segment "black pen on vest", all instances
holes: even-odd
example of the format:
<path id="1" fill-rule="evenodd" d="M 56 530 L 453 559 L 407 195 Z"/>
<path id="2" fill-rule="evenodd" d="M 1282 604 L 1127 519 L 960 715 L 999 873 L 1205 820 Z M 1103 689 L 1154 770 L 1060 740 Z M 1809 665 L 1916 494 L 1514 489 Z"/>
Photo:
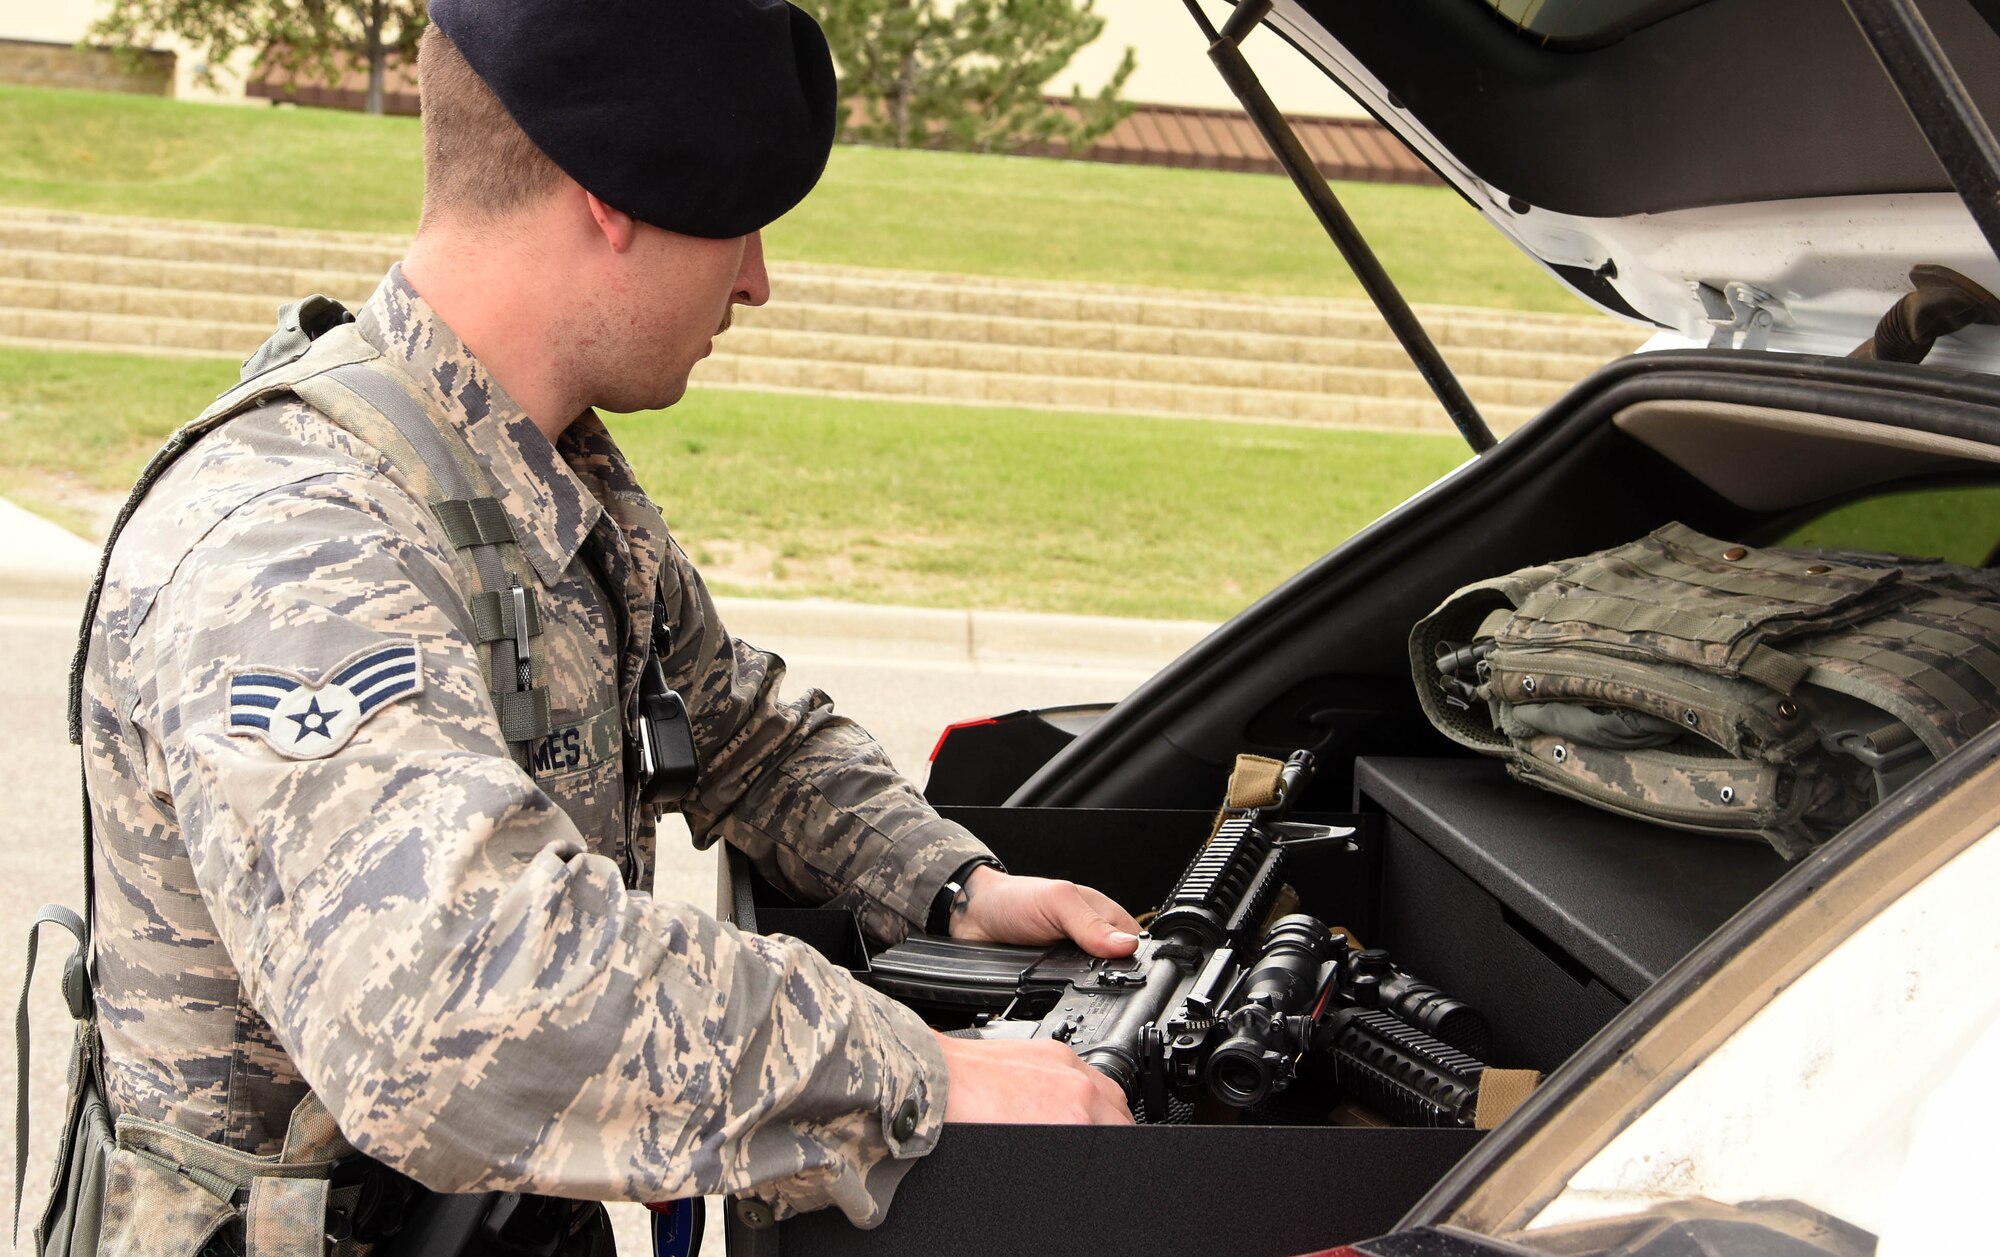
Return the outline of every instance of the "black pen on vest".
<path id="1" fill-rule="evenodd" d="M 517 688 L 524 691 L 532 687 L 532 668 L 527 629 L 527 593 L 519 579 L 515 578 L 510 587 L 515 631 L 513 640 L 516 666 Z"/>

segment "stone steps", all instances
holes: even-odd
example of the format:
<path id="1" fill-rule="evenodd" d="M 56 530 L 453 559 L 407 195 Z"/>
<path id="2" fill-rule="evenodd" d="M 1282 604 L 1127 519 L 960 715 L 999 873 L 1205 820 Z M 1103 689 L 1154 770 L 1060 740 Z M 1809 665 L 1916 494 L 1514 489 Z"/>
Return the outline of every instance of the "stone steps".
<path id="1" fill-rule="evenodd" d="M 979 372 L 1142 382 L 1168 386 L 1203 385 L 1241 389 L 1345 393 L 1357 396 L 1428 399 L 1434 395 L 1406 363 L 1401 369 L 1337 366 L 1165 353 L 1078 349 L 1065 346 L 1031 346 L 819 332 L 796 332 L 755 327 L 735 328 L 717 342 L 718 349 L 742 358 L 778 358 L 883 366 L 940 368 Z M 1567 385 L 1560 381 L 1482 377 L 1460 374 L 1461 381 L 1477 401 L 1540 408 L 1555 399 Z"/>
<path id="2" fill-rule="evenodd" d="M 694 378 L 704 385 L 1128 413 L 1443 431 L 1450 425 L 1371 307 L 1355 301 L 1207 293 L 794 263 L 773 263 L 774 304 L 746 310 Z M 223 224 L 111 218 L 0 207 L 0 343 L 242 358 L 266 336 L 278 305 L 314 290 L 353 304 L 363 300 L 405 244 L 397 237 Z M 1420 306 L 1428 328 L 1497 431 L 1512 430 L 1601 363 L 1635 349 L 1644 333 L 1605 318 Z"/>
<path id="3" fill-rule="evenodd" d="M 1160 352 L 984 342 L 885 332 L 866 335 L 751 326 L 734 328 L 718 345 L 728 357 L 929 369 L 1150 384 L 1154 388 L 1188 385 L 1424 400 L 1431 394 L 1407 366 L 1365 367 L 1205 356 L 1160 344 Z M 227 293 L 192 293 L 0 277 L 0 335 L 213 352 L 245 357 L 267 332 L 276 308 L 269 298 Z M 1565 387 L 1561 381 L 1466 375 L 1460 378 L 1478 402 L 1540 408 Z M 870 372 L 874 385 L 842 389 L 928 395 L 923 389 L 895 387 L 896 372 Z M 1205 348 L 1203 334 L 1194 333 L 1188 351 Z M 1120 396 L 1164 395 L 1127 389 Z"/>
<path id="4" fill-rule="evenodd" d="M 345 297 L 366 298 L 382 274 L 308 267 L 268 267 L 235 263 L 186 262 L 121 255 L 91 255 L 39 249 L 16 249 L 0 246 L 0 277 L 63 284 L 76 283 L 142 289 L 166 295 L 183 293 L 198 295 L 227 294 L 286 300 L 314 291 Z"/>
<path id="5" fill-rule="evenodd" d="M 135 285 L 21 278 L 6 274 L 8 258 L 0 255 L 0 307 L 93 314 L 130 315 L 166 322 L 192 320 L 245 326 L 259 340 L 271 331 L 281 300 L 272 294 L 156 288 Z M 373 285 L 356 290 L 350 287 L 329 293 L 352 305 L 365 298 Z M 306 290 L 326 292 L 329 286 L 318 285 Z"/>
<path id="6" fill-rule="evenodd" d="M 1234 360 L 1372 368 L 1410 372 L 1409 358 L 1396 342 L 1378 337 L 1286 334 L 1122 323 L 1068 322 L 1036 318 L 816 303 L 795 298 L 789 287 L 770 305 L 736 311 L 736 326 L 1029 348 L 1059 346 L 1082 350 L 1229 358 Z M 1622 345 L 1612 355 L 1448 345 L 1454 370 L 1467 374 L 1573 382 L 1611 357 L 1630 350 Z"/>
<path id="7" fill-rule="evenodd" d="M 269 330 L 205 320 L 160 319 L 149 316 L 0 306 L 0 335 L 17 343 L 64 342 L 65 346 L 144 353 L 155 351 L 244 359 Z"/>
<path id="8" fill-rule="evenodd" d="M 1435 401 L 1196 385 L 1162 385 L 1146 381 L 1047 377 L 949 369 L 741 357 L 719 354 L 696 367 L 692 382 L 703 386 L 838 396 L 1269 423 L 1311 426 L 1443 433 L 1453 431 Z M 1539 406 L 1485 405 L 1482 410 L 1495 432 L 1510 432 L 1539 413 Z"/>
<path id="9" fill-rule="evenodd" d="M 773 280 L 785 305 L 922 312 L 1107 327 L 1148 327 L 1236 334 L 1368 340 L 1392 345 L 1378 315 L 1366 303 L 1316 299 L 1261 299 L 1235 294 L 1132 289 L 778 262 L 772 265 Z M 0 254 L 18 277 L 179 289 L 274 294 L 366 292 L 402 251 L 394 245 L 303 245 L 291 250 L 283 240 L 120 230 L 0 218 Z M 1600 361 L 1626 352 L 1644 336 L 1611 319 L 1420 305 L 1427 329 L 1441 347 L 1594 357 Z"/>
<path id="10" fill-rule="evenodd" d="M 1047 347 L 1380 369 L 1408 373 L 1408 359 L 1393 341 L 1352 336 L 1308 335 L 1126 323 L 1088 322 L 806 301 L 786 297 L 765 307 L 738 309 L 738 325 L 765 329 L 1025 347 Z M 365 298 L 379 277 L 362 273 L 73 254 L 36 250 L 0 250 L 0 305 L 195 318 L 263 325 L 288 294 L 322 291 L 352 304 Z M 1572 382 L 1605 360 L 1600 354 L 1449 345 L 1455 369 L 1466 375 Z"/>

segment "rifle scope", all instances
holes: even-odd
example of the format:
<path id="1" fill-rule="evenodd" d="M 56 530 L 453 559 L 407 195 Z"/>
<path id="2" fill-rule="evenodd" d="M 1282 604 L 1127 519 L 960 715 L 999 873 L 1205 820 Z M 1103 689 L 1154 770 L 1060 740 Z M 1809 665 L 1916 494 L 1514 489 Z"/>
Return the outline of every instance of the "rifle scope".
<path id="1" fill-rule="evenodd" d="M 1311 916 L 1289 915 L 1273 925 L 1256 960 L 1237 986 L 1239 997 L 1223 1018 L 1230 1035 L 1211 1052 L 1205 1078 L 1212 1095 L 1236 1108 L 1251 1107 L 1290 1083 L 1296 1059 L 1310 1044 L 1314 1006 L 1325 985 L 1324 969 L 1334 958 L 1335 946 L 1325 925 Z"/>

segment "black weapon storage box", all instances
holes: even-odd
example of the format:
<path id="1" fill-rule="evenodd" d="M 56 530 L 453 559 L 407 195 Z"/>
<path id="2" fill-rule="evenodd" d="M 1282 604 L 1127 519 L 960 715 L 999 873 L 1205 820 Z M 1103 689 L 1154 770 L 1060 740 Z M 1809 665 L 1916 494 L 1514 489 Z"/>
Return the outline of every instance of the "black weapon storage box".
<path id="1" fill-rule="evenodd" d="M 1494 1027 L 1493 1065 L 1553 1069 L 1627 1002 L 1782 871 L 1782 861 L 1761 845 L 1680 834 L 1605 814 L 1509 781 L 1497 762 L 1471 759 L 1358 760 L 1355 813 L 1293 818 L 1357 827 L 1355 851 L 1327 843 L 1294 854 L 1286 872 L 1305 910 L 1391 951 L 1402 968 L 1481 1009 Z M 957 1125 L 904 1180 L 882 1227 L 861 1232 L 832 1210 L 753 1230 L 731 1211 L 726 1221 L 731 1257 L 1002 1254 L 1061 1251 L 1105 1257 L 1176 1252 L 1271 1257 L 1313 1251 L 1383 1233 L 1480 1138 L 1475 1131 L 1316 1125 L 1202 1125 L 1117 1128 Z M 1018 872 L 1071 877 L 1137 907 L 1158 902 L 1208 833 L 1212 812 L 945 807 Z M 796 908 L 731 856 L 722 908 L 740 926 L 800 936 L 850 968 L 866 963 L 851 914 Z"/>

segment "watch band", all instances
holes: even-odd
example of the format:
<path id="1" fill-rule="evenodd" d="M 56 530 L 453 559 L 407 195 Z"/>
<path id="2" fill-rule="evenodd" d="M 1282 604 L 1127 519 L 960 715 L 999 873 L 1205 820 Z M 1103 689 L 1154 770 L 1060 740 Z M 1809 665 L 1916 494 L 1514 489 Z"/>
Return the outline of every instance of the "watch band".
<path id="1" fill-rule="evenodd" d="M 948 937 L 952 905 L 964 888 L 965 883 L 976 869 L 987 866 L 1001 868 L 1000 862 L 990 857 L 980 856 L 967 861 L 949 877 L 934 899 L 925 923 L 925 933 L 935 937 Z"/>

